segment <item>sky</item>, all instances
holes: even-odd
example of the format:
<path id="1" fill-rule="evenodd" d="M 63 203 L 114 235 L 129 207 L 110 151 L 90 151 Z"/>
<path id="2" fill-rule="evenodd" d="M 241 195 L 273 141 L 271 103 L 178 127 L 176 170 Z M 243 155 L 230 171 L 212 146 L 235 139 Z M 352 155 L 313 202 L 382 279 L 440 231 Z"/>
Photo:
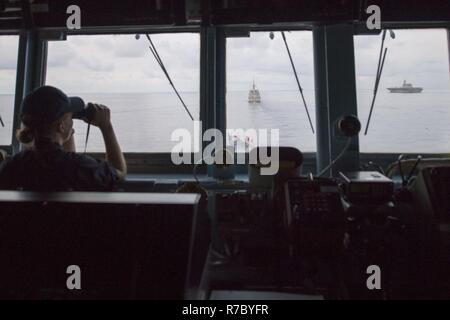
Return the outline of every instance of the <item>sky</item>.
<path id="1" fill-rule="evenodd" d="M 108 35 L 104 36 L 70 36 L 67 41 L 49 43 L 47 83 L 57 86 L 69 93 L 102 92 L 170 92 L 171 88 L 163 73 L 149 50 L 147 38 L 143 37 L 137 40 L 134 35 Z M 388 52 L 380 87 L 400 86 L 404 80 L 428 90 L 450 90 L 449 61 L 446 30 L 397 30 L 395 39 L 387 38 L 386 45 Z M 275 32 L 275 38 L 271 40 L 268 32 L 253 32 L 249 38 L 231 38 L 227 40 L 227 90 L 249 90 L 253 79 L 261 90 L 296 90 L 297 86 L 280 32 Z M 197 92 L 199 88 L 200 36 L 194 33 L 153 35 L 152 38 L 167 69 L 180 92 Z M 380 36 L 355 36 L 355 55 L 357 90 L 372 90 L 376 71 L 381 40 Z M 302 87 L 306 90 L 314 90 L 314 66 L 312 33 L 308 31 L 297 31 L 285 33 L 299 76 Z M 8 94 L 14 91 L 18 41 L 16 36 L 0 36 L 0 94 Z"/>

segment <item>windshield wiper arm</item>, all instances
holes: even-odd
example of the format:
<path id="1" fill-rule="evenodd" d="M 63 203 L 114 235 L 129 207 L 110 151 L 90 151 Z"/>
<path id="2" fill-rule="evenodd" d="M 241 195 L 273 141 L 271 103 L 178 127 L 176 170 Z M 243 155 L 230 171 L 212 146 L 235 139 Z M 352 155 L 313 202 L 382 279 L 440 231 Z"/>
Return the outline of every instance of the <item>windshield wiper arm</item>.
<path id="1" fill-rule="evenodd" d="M 159 55 L 157 50 L 148 34 L 146 34 L 147 39 L 148 39 L 150 44 L 149 48 L 156 60 L 159 65 L 167 78 L 174 91 L 178 97 L 189 116 L 193 121 L 194 119 L 188 108 L 180 95 L 174 85 L 166 69 L 162 60 Z"/>
<path id="2" fill-rule="evenodd" d="M 378 90 L 380 80 L 384 66 L 386 56 L 388 48 L 384 48 L 384 54 L 383 51 L 384 45 L 387 29 L 383 30 L 381 48 L 380 47 L 379 59 L 377 69 L 377 73 L 374 88 L 372 101 L 369 114 L 368 119 L 365 130 L 365 135 L 367 135 L 371 119 Z M 390 31 L 390 35 L 392 39 L 395 39 L 395 35 L 391 29 Z"/>
<path id="3" fill-rule="evenodd" d="M 293 70 L 296 80 L 298 86 L 304 105 L 309 122 L 312 130 L 313 134 L 315 133 L 314 128 L 309 112 L 306 101 L 304 97 L 303 90 L 300 84 L 300 83 L 295 66 L 291 55 L 290 51 L 285 35 L 284 31 L 281 32 L 284 41 Z"/>

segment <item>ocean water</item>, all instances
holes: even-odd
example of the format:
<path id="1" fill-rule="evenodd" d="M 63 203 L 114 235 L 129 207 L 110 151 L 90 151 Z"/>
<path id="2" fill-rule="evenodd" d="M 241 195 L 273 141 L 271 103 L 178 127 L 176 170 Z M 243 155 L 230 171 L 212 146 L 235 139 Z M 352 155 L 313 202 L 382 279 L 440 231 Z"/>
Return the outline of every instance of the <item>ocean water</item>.
<path id="1" fill-rule="evenodd" d="M 360 134 L 360 148 L 362 152 L 381 152 L 450 153 L 450 91 L 434 91 L 426 90 L 420 94 L 395 94 L 379 91 L 368 135 Z M 112 111 L 112 120 L 119 141 L 124 152 L 170 152 L 177 142 L 171 141 L 172 132 L 181 127 L 193 132 L 193 124 L 174 93 L 167 93 L 92 93 L 78 94 L 86 101 L 95 102 L 107 105 Z M 280 145 L 293 146 L 305 152 L 312 152 L 316 150 L 316 137 L 312 132 L 298 91 L 261 91 L 262 100 L 261 104 L 251 104 L 247 102 L 248 91 L 228 91 L 227 96 L 227 127 L 234 129 L 280 129 Z M 12 133 L 12 114 L 14 97 L 10 95 L 0 95 L 0 111 L 5 127 L 0 127 L 0 145 L 10 145 Z M 358 114 L 364 128 L 367 121 L 372 95 L 371 91 L 359 91 L 358 96 Z M 181 94 L 191 112 L 197 120 L 199 116 L 199 93 L 183 92 Z M 103 152 L 104 147 L 100 131 L 92 127 L 87 150 L 93 152 Z M 79 121 L 75 121 L 77 151 L 83 151 L 87 125 Z M 305 96 L 314 126 L 315 118 L 314 91 L 305 89 Z M 258 144 L 254 140 L 249 144 Z"/>

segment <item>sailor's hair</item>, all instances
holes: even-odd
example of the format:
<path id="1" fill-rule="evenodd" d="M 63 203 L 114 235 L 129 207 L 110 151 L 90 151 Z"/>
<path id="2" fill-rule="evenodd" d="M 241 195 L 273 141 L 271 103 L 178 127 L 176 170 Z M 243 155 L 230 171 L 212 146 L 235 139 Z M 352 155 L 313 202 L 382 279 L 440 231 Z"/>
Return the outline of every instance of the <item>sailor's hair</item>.
<path id="1" fill-rule="evenodd" d="M 22 123 L 23 124 L 21 128 L 16 131 L 16 137 L 19 142 L 23 144 L 28 144 L 32 142 L 37 138 L 47 135 L 51 129 L 51 124 L 40 122 L 42 121 L 36 121 L 32 116 L 24 113 L 21 117 Z"/>
<path id="2" fill-rule="evenodd" d="M 23 144 L 28 144 L 34 141 L 35 137 L 33 131 L 29 128 L 25 126 L 17 130 L 16 137 L 19 142 Z"/>

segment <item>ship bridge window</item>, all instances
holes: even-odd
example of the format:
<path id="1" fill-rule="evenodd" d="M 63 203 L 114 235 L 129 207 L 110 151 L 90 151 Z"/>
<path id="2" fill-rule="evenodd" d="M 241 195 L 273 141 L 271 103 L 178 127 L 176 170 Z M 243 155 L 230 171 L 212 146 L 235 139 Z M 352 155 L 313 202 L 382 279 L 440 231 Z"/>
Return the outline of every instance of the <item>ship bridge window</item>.
<path id="1" fill-rule="evenodd" d="M 12 139 L 13 122 L 14 110 L 15 90 L 17 68 L 18 48 L 19 36 L 0 36 L 0 50 L 1 54 L 0 65 L 0 145 L 4 146 L 11 145 Z"/>
<path id="2" fill-rule="evenodd" d="M 169 82 L 164 72 L 149 48 L 150 43 L 146 35 L 130 35 L 70 35 L 66 41 L 49 43 L 48 52 L 46 84 L 58 87 L 70 95 L 78 95 L 88 102 L 104 104 L 111 109 L 112 120 L 120 144 L 124 152 L 154 153 L 169 153 L 178 142 L 171 142 L 172 131 L 181 128 L 193 132 L 194 124 Z M 176 89 L 194 119 L 199 121 L 199 95 L 200 39 L 198 33 L 171 33 L 169 34 L 152 34 L 150 38 Z M 89 152 L 105 152 L 100 130 L 91 127 L 87 150 Z M 80 121 L 74 123 L 77 151 L 84 151 L 87 128 L 87 124 Z"/>
<path id="3" fill-rule="evenodd" d="M 367 125 L 374 94 L 374 87 L 380 55 L 382 39 L 382 34 L 378 36 L 355 36 L 356 77 L 358 108 L 359 116 L 363 125 L 363 130 L 360 136 L 360 151 L 367 153 L 450 153 L 450 88 L 447 34 L 445 29 L 410 29 L 386 31 L 384 46 L 387 50 L 367 135 L 363 134 Z"/>
<path id="4" fill-rule="evenodd" d="M 312 31 L 300 31 L 284 32 L 286 40 L 298 77 L 308 112 L 306 111 L 301 92 L 300 92 L 282 33 L 278 31 L 272 32 L 255 31 L 250 33 L 250 37 L 236 38 L 227 38 L 227 59 L 226 64 L 227 80 L 226 109 L 228 140 L 230 144 L 234 144 L 237 151 L 242 152 L 257 146 L 272 144 L 270 130 L 279 130 L 279 140 L 280 146 L 296 147 L 303 152 L 316 152 L 316 139 L 311 127 L 315 125 L 315 102 L 314 79 L 313 48 Z M 256 136 L 250 130 L 267 130 L 266 140 L 264 131 Z M 308 117 L 309 112 L 311 123 Z"/>

